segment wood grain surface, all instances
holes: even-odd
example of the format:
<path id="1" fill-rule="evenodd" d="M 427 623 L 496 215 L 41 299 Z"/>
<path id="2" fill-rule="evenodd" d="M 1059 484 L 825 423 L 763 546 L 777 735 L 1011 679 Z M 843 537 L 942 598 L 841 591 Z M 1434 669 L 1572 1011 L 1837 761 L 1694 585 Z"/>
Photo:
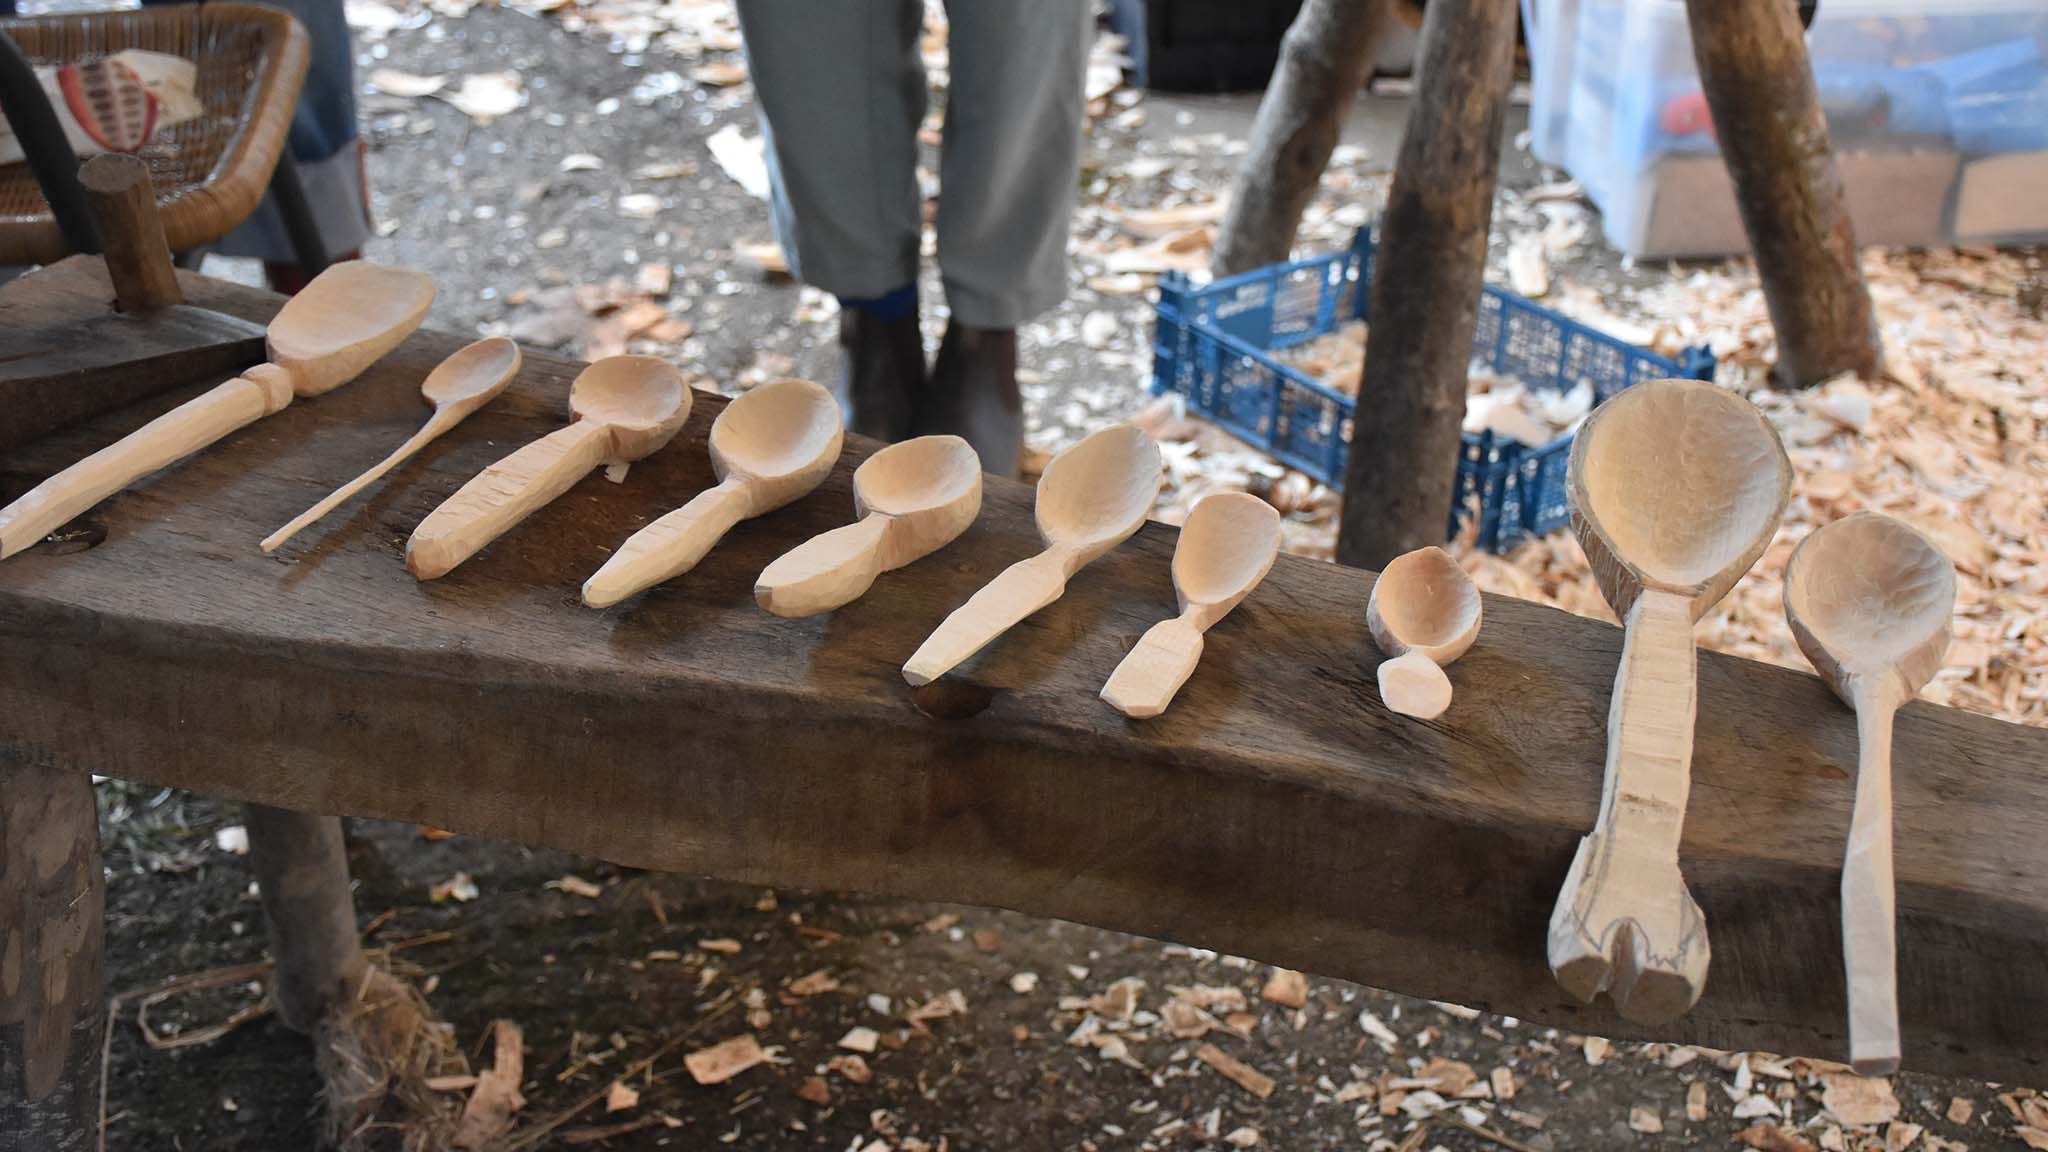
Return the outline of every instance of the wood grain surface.
<path id="1" fill-rule="evenodd" d="M 1529 603 L 1488 596 L 1479 641 L 1451 671 L 1457 702 L 1431 723 L 1394 716 L 1380 705 L 1364 611 L 1371 574 L 1287 557 L 1209 640 L 1202 664 L 1162 719 L 1130 722 L 1094 698 L 1103 677 L 1169 604 L 1174 530 L 1156 523 L 1075 577 L 1069 593 L 926 690 L 907 689 L 897 667 L 939 620 L 1000 570 L 1039 549 L 1028 488 L 991 478 L 981 519 L 960 539 L 828 616 L 780 620 L 755 606 L 754 576 L 793 544 L 851 519 L 850 472 L 874 445 L 856 438 L 822 488 L 785 509 L 742 524 L 691 574 L 601 613 L 578 603 L 578 585 L 632 532 L 712 483 L 704 436 L 723 403 L 703 396 L 683 433 L 615 485 L 595 474 L 445 579 L 421 585 L 405 572 L 401 549 L 416 522 L 482 466 L 561 422 L 575 363 L 534 352 L 510 392 L 275 557 L 257 551 L 261 536 L 404 439 L 424 416 L 418 380 L 467 337 L 423 330 L 354 384 L 283 411 L 99 506 L 72 537 L 0 563 L 0 761 L 120 775 L 294 809 L 395 818 L 737 881 L 962 901 L 1084 921 L 1614 1037 L 1645 1036 L 1602 1004 L 1577 1006 L 1545 967 L 1545 922 L 1579 836 L 1593 825 L 1620 630 Z M 1844 1058 L 1838 886 L 1857 753 L 1854 716 L 1812 675 L 1703 653 L 1693 790 L 1681 864 L 1714 934 L 1713 965 L 1701 1003 L 1657 1038 Z M 1900 999 L 1907 1067 L 2038 1084 L 2048 1069 L 2048 733 L 1916 702 L 1899 713 L 1896 732 Z M 0 456 L 0 498 L 10 497 L 191 393 L 182 389 Z M 104 305 L 104 274 L 77 260 L 0 288 L 11 314 L 57 318 Z M 190 300 L 261 320 L 276 297 L 189 277 Z"/>

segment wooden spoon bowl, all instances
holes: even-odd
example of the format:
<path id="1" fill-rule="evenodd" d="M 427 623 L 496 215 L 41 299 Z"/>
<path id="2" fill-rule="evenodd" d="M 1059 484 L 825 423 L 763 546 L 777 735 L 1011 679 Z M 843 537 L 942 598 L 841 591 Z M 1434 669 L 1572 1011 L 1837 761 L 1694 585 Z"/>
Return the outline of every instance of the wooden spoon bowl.
<path id="1" fill-rule="evenodd" d="M 1903 522 L 1874 513 L 1859 513 L 1821 528 L 1803 540 L 1788 562 L 1783 589 L 1787 618 L 1799 646 L 1834 691 L 1858 713 L 1859 757 L 1854 806 L 1841 883 L 1844 961 L 1848 987 L 1850 1056 L 1859 1075 L 1885 1075 L 1897 1069 L 1901 1052 L 1897 1000 L 1890 754 L 1892 718 L 1898 707 L 1915 696 L 1941 667 L 1950 640 L 1956 581 L 1953 565 L 1926 536 Z"/>
<path id="2" fill-rule="evenodd" d="M 571 384 L 570 402 L 571 418 L 607 428 L 610 444 L 603 461 L 608 464 L 636 461 L 665 445 L 686 422 L 690 408 L 688 386 L 674 367 L 656 356 L 622 355 L 601 359 L 583 370 Z"/>
<path id="3" fill-rule="evenodd" d="M 1584 1001 L 1609 990 L 1621 1015 L 1644 1025 L 1664 1022 L 1687 1011 L 1703 990 L 1710 954 L 1704 920 L 1679 871 L 1678 852 L 1689 789 L 1697 678 L 1693 626 L 1742 576 L 1771 541 L 1789 494 L 1790 464 L 1765 416 L 1742 398 L 1704 381 L 1665 380 L 1642 383 L 1620 393 L 1593 412 L 1574 440 L 1568 475 L 1575 529 L 1605 597 L 1627 627 L 1610 713 L 1607 768 L 1595 830 L 1582 839 L 1553 912 L 1548 939 L 1549 964 L 1562 987 Z"/>
<path id="4" fill-rule="evenodd" d="M 1449 707 L 1453 686 L 1442 669 L 1465 653 L 1475 640 L 1481 624 L 1482 604 L 1478 589 L 1464 569 L 1443 549 L 1432 546 L 1406 553 L 1390 562 L 1376 580 L 1368 600 L 1367 621 L 1377 644 L 1389 658 L 1380 664 L 1377 674 L 1382 700 L 1391 711 L 1422 719 L 1433 719 Z"/>
<path id="5" fill-rule="evenodd" d="M 322 394 L 354 378 L 400 343 L 419 323 L 435 295 L 431 278 L 412 269 L 354 260 L 330 265 L 283 305 L 267 330 L 268 360 L 290 372 L 296 394 L 303 398 Z"/>

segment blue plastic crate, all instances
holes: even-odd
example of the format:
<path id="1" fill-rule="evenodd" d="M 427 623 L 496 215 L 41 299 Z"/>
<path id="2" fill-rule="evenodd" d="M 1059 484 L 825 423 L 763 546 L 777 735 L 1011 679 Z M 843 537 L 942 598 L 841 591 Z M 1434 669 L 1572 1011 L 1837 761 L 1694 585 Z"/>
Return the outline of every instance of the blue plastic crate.
<path id="1" fill-rule="evenodd" d="M 1341 486 L 1355 402 L 1267 354 L 1320 337 L 1348 320 L 1366 318 L 1374 242 L 1362 228 L 1349 251 L 1260 269 L 1197 288 L 1177 273 L 1162 278 L 1157 314 L 1153 392 L 1181 392 L 1190 408 L 1289 465 L 1334 487 Z M 1677 377 L 1712 379 L 1715 359 L 1703 348 L 1690 348 L 1677 361 L 1610 337 L 1504 289 L 1485 286 L 1474 332 L 1473 359 L 1533 389 L 1563 391 L 1590 379 L 1598 402 L 1641 380 Z M 1533 448 L 1486 433 L 1465 435 L 1449 534 L 1456 536 L 1473 509 L 1479 514 L 1478 544 L 1502 552 L 1527 536 L 1545 533 L 1569 521 L 1565 479 L 1571 436 Z"/>

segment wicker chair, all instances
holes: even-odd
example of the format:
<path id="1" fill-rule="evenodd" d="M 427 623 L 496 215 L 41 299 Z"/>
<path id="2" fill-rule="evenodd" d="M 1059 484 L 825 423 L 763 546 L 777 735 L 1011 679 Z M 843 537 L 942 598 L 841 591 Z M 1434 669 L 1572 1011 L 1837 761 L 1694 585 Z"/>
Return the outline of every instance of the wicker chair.
<path id="1" fill-rule="evenodd" d="M 278 9 L 223 1 L 136 10 L 0 20 L 0 33 L 11 39 L 29 63 L 43 65 L 82 62 L 132 48 L 168 53 L 196 61 L 201 116 L 158 132 L 138 154 L 149 166 L 167 242 L 172 252 L 187 252 L 217 241 L 253 214 L 274 180 L 296 245 L 311 226 L 285 143 L 309 60 L 309 37 L 295 18 Z M 30 155 L 62 151 L 59 157 L 0 166 L 0 265 L 50 263 L 85 246 L 66 239 L 92 235 L 75 184 L 76 161 L 59 133 L 54 144 L 23 121 L 35 121 L 38 109 L 22 109 L 18 82 L 8 88 L 7 112 Z"/>

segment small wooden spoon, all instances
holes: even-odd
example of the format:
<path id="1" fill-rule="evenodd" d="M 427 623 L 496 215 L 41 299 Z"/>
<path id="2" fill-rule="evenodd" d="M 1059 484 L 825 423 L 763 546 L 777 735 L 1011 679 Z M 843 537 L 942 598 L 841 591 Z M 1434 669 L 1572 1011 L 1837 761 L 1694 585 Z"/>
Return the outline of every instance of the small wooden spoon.
<path id="1" fill-rule="evenodd" d="M 0 511 L 0 560 L 19 552 L 134 481 L 210 445 L 231 432 L 285 407 L 296 397 L 316 397 L 351 380 L 391 350 L 419 326 L 435 294 L 430 276 L 408 269 L 351 260 L 330 266 L 281 307 L 266 331 L 269 360 L 162 415 L 122 439 L 62 471 Z"/>
<path id="2" fill-rule="evenodd" d="M 1367 610 L 1368 626 L 1378 646 L 1389 658 L 1379 665 L 1377 677 L 1383 701 L 1391 711 L 1420 719 L 1432 719 L 1442 714 L 1452 701 L 1452 686 L 1442 668 L 1459 658 L 1474 642 L 1481 626 L 1482 600 L 1472 579 L 1456 561 L 1440 547 L 1429 546 L 1398 556 L 1381 572 L 1370 593 Z"/>
<path id="3" fill-rule="evenodd" d="M 407 568 L 421 581 L 441 577 L 601 465 L 620 465 L 646 457 L 669 442 L 687 420 L 693 395 L 676 368 L 655 356 L 623 355 L 604 358 L 586 367 L 572 383 L 570 398 L 572 423 L 522 447 L 478 474 L 422 521 L 408 541 Z"/>
<path id="4" fill-rule="evenodd" d="M 1710 955 L 1704 920 L 1679 871 L 1678 854 L 1688 793 L 1697 690 L 1693 624 L 1747 572 L 1775 534 L 1789 491 L 1790 465 L 1776 432 L 1757 409 L 1733 393 L 1698 380 L 1644 382 L 1620 393 L 1593 412 L 1574 440 L 1568 471 L 1574 526 L 1603 594 L 1627 627 L 1610 713 L 1605 781 L 1596 829 L 1580 843 L 1550 920 L 1547 958 L 1560 985 L 1583 1001 L 1607 989 L 1622 1016 L 1645 1025 L 1669 1020 L 1688 1010 L 1702 992 Z"/>
<path id="5" fill-rule="evenodd" d="M 769 612 L 789 619 L 835 610 L 863 595 L 881 572 L 892 571 L 936 551 L 961 535 L 979 515 L 982 495 L 982 469 L 974 449 L 960 436 L 922 436 L 880 449 L 860 465 L 852 476 L 857 522 L 817 535 L 774 561 L 756 578 L 756 601 Z"/>
<path id="6" fill-rule="evenodd" d="M 1001 633 L 1059 598 L 1073 574 L 1138 531 L 1152 508 L 1160 487 L 1162 462 L 1156 442 L 1131 425 L 1118 425 L 1098 431 L 1055 457 L 1047 466 L 1037 487 L 1035 517 L 1047 550 L 1010 566 L 948 616 L 903 666 L 904 678 L 915 687 L 931 682 L 979 650 Z"/>
<path id="7" fill-rule="evenodd" d="M 1180 534 L 1172 565 L 1172 577 L 1181 614 L 1153 625 L 1122 660 L 1100 692 L 1101 698 L 1126 716 L 1139 719 L 1160 716 L 1195 669 L 1205 646 L 1204 633 L 1230 612 L 1264 579 L 1276 560 L 1280 541 L 1280 517 L 1273 505 L 1249 493 L 1220 493 L 1203 498 L 1190 512 Z"/>
<path id="8" fill-rule="evenodd" d="M 1901 1062 L 1897 996 L 1890 767 L 1893 717 L 1940 669 L 1950 641 L 1956 582 L 1953 565 L 1926 536 L 1903 522 L 1875 513 L 1860 513 L 1822 527 L 1799 544 L 1788 561 L 1783 588 L 1788 621 L 1801 650 L 1838 695 L 1857 712 L 1860 750 L 1854 807 L 1841 884 L 1844 955 L 1848 989 L 1850 1053 L 1859 1075 L 1889 1075 Z"/>
<path id="9" fill-rule="evenodd" d="M 842 449 L 844 419 L 829 391 L 809 380 L 785 379 L 762 385 L 733 400 L 716 419 L 709 435 L 709 454 L 719 483 L 632 535 L 582 587 L 585 604 L 603 608 L 694 568 L 738 521 L 771 512 L 811 492 L 830 472 Z"/>
<path id="10" fill-rule="evenodd" d="M 498 337 L 477 341 L 457 351 L 436 367 L 422 383 L 422 395 L 435 408 L 432 417 L 419 431 L 379 463 L 326 497 L 260 543 L 261 550 L 268 554 L 426 446 L 504 391 L 517 373 L 522 359 L 518 345 L 510 339 Z"/>

